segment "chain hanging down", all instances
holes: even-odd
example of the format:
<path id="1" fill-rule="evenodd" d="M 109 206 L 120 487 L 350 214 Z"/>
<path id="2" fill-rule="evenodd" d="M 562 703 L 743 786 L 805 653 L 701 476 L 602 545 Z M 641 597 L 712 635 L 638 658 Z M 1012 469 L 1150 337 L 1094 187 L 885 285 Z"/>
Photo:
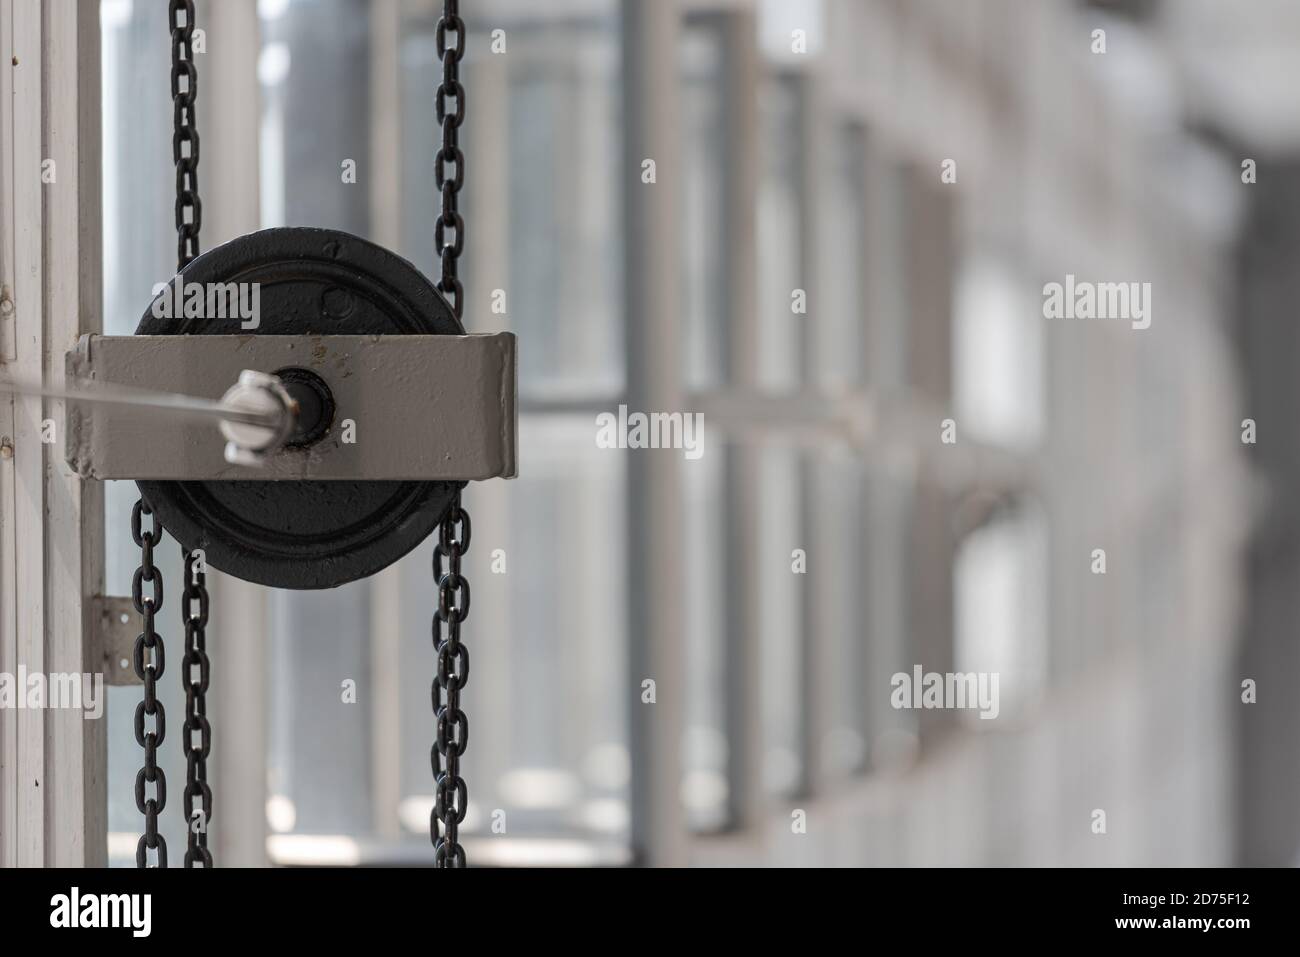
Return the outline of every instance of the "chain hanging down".
<path id="1" fill-rule="evenodd" d="M 433 573 L 440 595 L 432 626 L 438 668 L 431 692 L 436 721 L 436 744 L 431 750 L 431 764 L 436 783 L 435 804 L 431 815 L 430 836 L 435 848 L 435 867 L 465 867 L 466 859 L 457 831 L 467 812 L 467 787 L 460 773 L 460 761 L 468 742 L 468 720 L 460 705 L 460 693 L 469 678 L 469 654 L 460 640 L 460 624 L 468 617 L 471 589 L 461 570 L 461 559 L 469 548 L 471 529 L 469 514 L 462 508 L 458 491 L 442 520 L 433 557 Z M 435 158 L 435 182 L 441 197 L 441 210 L 435 226 L 435 242 L 442 264 L 438 287 L 460 320 L 464 314 L 464 291 L 457 275 L 457 260 L 464 248 L 464 222 L 457 209 L 457 198 L 464 181 L 464 158 L 457 139 L 465 114 L 465 94 L 459 79 L 459 66 L 465 52 L 466 34 L 456 0 L 444 0 L 443 13 L 436 27 L 436 46 L 443 68 L 442 82 L 437 91 L 436 116 L 442 132 L 442 144 Z"/>
<path id="2" fill-rule="evenodd" d="M 144 764 L 136 776 L 135 799 L 138 810 L 145 817 L 145 829 L 137 844 L 136 859 L 138 868 L 147 867 L 147 850 L 156 850 L 156 866 L 165 868 L 167 864 L 167 848 L 165 840 L 158 830 L 158 816 L 166 806 L 166 780 L 164 772 L 157 762 L 157 749 L 165 737 L 165 708 L 156 693 L 156 683 L 165 670 L 165 653 L 163 643 L 154 626 L 155 616 L 163 605 L 163 576 L 153 563 L 153 553 L 162 536 L 161 528 L 147 505 L 141 500 L 134 505 L 131 518 L 132 539 L 141 551 L 141 561 L 133 576 L 132 599 L 134 608 L 142 617 L 142 630 L 135 642 L 133 658 L 134 670 L 143 683 L 143 700 L 137 705 L 134 723 L 136 741 L 144 750 Z M 143 531 L 143 518 L 146 514 L 152 517 L 151 530 Z M 154 785 L 155 795 L 146 798 L 146 783 Z M 146 716 L 153 718 L 153 728 L 145 731 Z M 145 582 L 151 586 L 151 595 L 144 595 Z"/>
<path id="3" fill-rule="evenodd" d="M 135 736 L 145 751 L 145 762 L 136 779 L 136 804 L 145 819 L 145 832 L 137 846 L 137 866 L 146 867 L 146 849 L 157 849 L 157 867 L 167 867 L 166 842 L 157 829 L 157 819 L 166 802 L 165 777 L 155 754 L 165 735 L 165 711 L 156 696 L 155 683 L 164 670 L 164 645 L 153 624 L 163 600 L 163 574 L 153 563 L 153 551 L 161 540 L 162 530 L 154 516 L 149 534 L 142 531 L 142 517 L 154 515 L 143 497 L 136 502 L 132 515 L 132 538 L 142 553 L 132 590 L 134 609 L 142 615 L 143 625 L 135 647 L 135 671 L 144 683 L 143 702 L 136 707 Z M 186 691 L 186 715 L 183 747 L 187 760 L 185 807 L 189 835 L 185 863 L 188 868 L 197 860 L 210 867 L 212 860 L 206 846 L 206 830 L 211 811 L 211 792 L 207 784 L 205 760 L 210 750 L 210 729 L 206 721 L 204 696 L 208 683 L 208 665 L 204 645 L 208 600 L 202 574 L 192 578 L 192 556 L 187 557 L 182 617 L 186 632 L 186 651 L 182 675 Z M 198 256 L 201 207 L 198 192 L 199 141 L 195 111 L 197 76 L 192 47 L 195 13 L 193 0 L 169 0 L 168 14 L 171 37 L 170 86 L 174 109 L 173 159 L 176 170 L 175 220 L 178 239 L 177 272 Z M 193 797 L 202 796 L 202 827 L 193 827 Z M 145 800 L 145 782 L 156 784 L 156 796 Z M 144 716 L 155 718 L 155 730 L 144 732 Z M 200 748 L 192 747 L 192 736 L 197 730 L 202 736 Z M 151 583 L 154 594 L 145 598 L 142 584 Z M 196 616 L 192 606 L 197 600 L 200 609 Z M 146 650 L 152 659 L 147 666 L 144 661 Z M 199 667 L 199 678 L 193 676 L 194 666 Z"/>
<path id="4" fill-rule="evenodd" d="M 212 867 L 213 861 L 207 845 L 207 831 L 212 812 L 212 792 L 207 782 L 206 761 L 211 751 L 211 728 L 206 715 L 205 695 L 209 684 L 209 666 L 205 635 L 209 606 L 204 564 L 191 551 L 184 559 L 184 588 L 181 612 L 186 644 L 181 676 L 186 696 L 182 748 L 186 761 L 184 808 L 187 836 L 184 867 Z M 198 256 L 201 213 L 197 175 L 199 160 L 199 140 L 196 115 L 197 71 L 193 56 L 192 43 L 195 15 L 193 0 L 169 0 L 172 54 L 171 89 L 174 107 L 173 159 L 176 170 L 175 222 L 178 239 L 178 272 Z M 196 797 L 200 800 L 199 818 L 194 807 Z"/>
<path id="5" fill-rule="evenodd" d="M 457 276 L 457 261 L 464 248 L 464 222 L 458 211 L 458 195 L 464 183 L 464 157 L 459 147 L 459 130 L 465 118 L 465 92 L 459 80 L 459 67 L 464 55 L 466 38 L 464 22 L 458 15 L 458 0 L 444 0 L 444 10 L 436 29 L 436 48 L 443 67 L 443 78 L 436 95 L 436 116 L 442 132 L 442 145 L 435 157 L 435 184 L 441 196 L 441 211 L 435 225 L 435 243 L 441 259 L 441 278 L 437 287 L 452 307 L 458 319 L 463 318 L 464 303 L 463 287 Z M 455 45 L 448 47 L 449 34 L 454 35 Z"/>
<path id="6" fill-rule="evenodd" d="M 199 235 L 201 224 L 201 206 L 197 176 L 200 152 L 200 146 L 195 109 L 197 86 L 197 70 L 193 59 L 192 42 L 195 17 L 194 0 L 169 0 L 169 19 L 171 30 L 171 88 L 174 128 L 172 147 L 176 178 L 175 222 L 178 241 L 178 272 L 199 255 Z M 182 76 L 186 80 L 182 88 Z"/>
<path id="7" fill-rule="evenodd" d="M 182 664 L 186 712 L 182 743 L 187 766 L 187 778 L 184 793 L 184 809 L 188 832 L 184 864 L 188 869 L 197 863 L 210 868 L 213 862 L 207 843 L 207 830 L 212 811 L 212 793 L 206 779 L 206 763 L 211 747 L 211 727 L 206 715 L 205 695 L 209 682 L 209 662 L 205 645 L 205 632 L 209 611 L 209 600 L 205 585 L 205 565 L 193 551 L 185 555 L 184 570 L 185 587 L 182 598 L 182 621 L 185 629 L 186 649 Z M 200 811 L 195 809 L 195 798 L 200 798 Z"/>
<path id="8" fill-rule="evenodd" d="M 460 760 L 467 746 L 468 720 L 460 705 L 460 693 L 467 683 L 469 668 L 468 648 L 460 642 L 460 624 L 467 619 L 470 605 L 470 586 L 461 571 L 461 559 L 468 550 L 471 532 L 470 516 L 462 509 L 458 492 L 439 528 L 439 540 L 434 550 L 433 573 L 439 587 L 439 602 L 433 621 L 433 635 L 437 660 L 437 671 L 431 692 L 436 719 L 436 743 L 431 752 L 431 762 L 436 782 L 435 806 L 431 818 L 431 835 L 435 848 L 435 864 L 440 867 L 464 867 L 466 862 L 464 851 L 458 841 L 458 829 L 467 812 L 467 787 L 460 773 Z"/>

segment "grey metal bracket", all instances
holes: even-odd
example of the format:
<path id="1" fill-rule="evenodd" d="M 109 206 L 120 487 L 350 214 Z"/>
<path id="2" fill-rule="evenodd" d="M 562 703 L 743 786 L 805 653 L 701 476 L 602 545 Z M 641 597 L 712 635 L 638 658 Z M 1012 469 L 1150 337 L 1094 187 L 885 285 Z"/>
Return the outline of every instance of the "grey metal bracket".
<path id="1" fill-rule="evenodd" d="M 135 641 L 140 632 L 140 619 L 134 608 L 131 597 L 96 596 L 93 600 L 93 620 L 95 624 L 95 633 L 99 636 L 101 652 L 101 668 L 106 684 L 113 686 L 137 685 L 142 683 L 135 673 L 133 659 Z"/>
<path id="2" fill-rule="evenodd" d="M 332 394 L 336 411 L 327 433 L 312 445 L 282 448 L 269 456 L 261 468 L 229 464 L 223 456 L 224 440 L 217 427 L 142 413 L 136 408 L 67 404 L 66 455 L 69 466 L 83 478 L 162 480 L 478 480 L 516 475 L 516 349 L 512 333 L 484 335 L 314 336 L 84 336 L 66 356 L 68 378 L 220 400 L 245 369 L 269 373 L 301 368 L 320 376 Z"/>

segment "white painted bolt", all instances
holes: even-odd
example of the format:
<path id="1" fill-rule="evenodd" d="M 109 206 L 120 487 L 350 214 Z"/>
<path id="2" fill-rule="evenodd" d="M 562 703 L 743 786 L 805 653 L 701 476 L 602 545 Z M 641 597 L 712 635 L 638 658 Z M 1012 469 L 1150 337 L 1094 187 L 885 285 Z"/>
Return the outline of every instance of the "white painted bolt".
<path id="1" fill-rule="evenodd" d="M 276 376 L 251 370 L 243 370 L 235 386 L 227 391 L 220 402 L 233 413 L 245 413 L 280 418 L 276 427 L 224 419 L 220 423 L 220 429 L 227 441 L 223 455 L 228 463 L 249 466 L 261 466 L 269 455 L 275 452 L 292 433 L 297 415 L 297 406 Z"/>

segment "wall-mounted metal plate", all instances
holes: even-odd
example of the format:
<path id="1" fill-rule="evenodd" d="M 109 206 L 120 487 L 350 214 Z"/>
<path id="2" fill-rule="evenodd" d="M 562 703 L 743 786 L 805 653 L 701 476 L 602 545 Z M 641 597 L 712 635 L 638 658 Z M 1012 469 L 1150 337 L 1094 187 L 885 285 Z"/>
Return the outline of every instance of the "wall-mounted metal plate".
<path id="1" fill-rule="evenodd" d="M 96 596 L 93 600 L 93 611 L 94 633 L 101 655 L 101 668 L 107 684 L 117 686 L 143 683 L 134 670 L 133 660 L 136 640 L 141 631 L 141 619 L 129 597 Z"/>

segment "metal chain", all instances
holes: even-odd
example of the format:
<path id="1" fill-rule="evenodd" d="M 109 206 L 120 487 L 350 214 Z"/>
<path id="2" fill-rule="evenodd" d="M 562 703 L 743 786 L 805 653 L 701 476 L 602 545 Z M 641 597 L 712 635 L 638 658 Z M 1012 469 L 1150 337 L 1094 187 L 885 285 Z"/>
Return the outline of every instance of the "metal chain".
<path id="1" fill-rule="evenodd" d="M 135 642 L 133 660 L 135 673 L 143 681 L 143 700 L 137 705 L 134 724 L 136 741 L 144 750 L 144 764 L 137 775 L 135 783 L 135 801 L 138 809 L 145 817 L 144 833 L 137 844 L 136 859 L 138 868 L 146 868 L 147 850 L 156 850 L 158 867 L 167 868 L 167 849 L 165 840 L 158 830 L 158 816 L 166 806 L 166 777 L 157 760 L 157 750 L 165 738 L 165 709 L 156 694 L 156 683 L 165 670 L 164 644 L 154 627 L 155 616 L 163 605 L 163 576 L 153 563 L 153 550 L 161 542 L 162 531 L 148 505 L 141 498 L 134 506 L 131 519 L 132 538 L 141 551 L 141 559 L 132 582 L 132 599 L 135 610 L 142 615 L 142 630 Z M 142 528 L 144 514 L 153 518 L 148 534 Z M 146 798 L 146 782 L 155 786 L 155 795 Z M 146 732 L 145 716 L 153 718 L 154 726 Z M 152 595 L 144 596 L 144 585 L 147 581 L 151 586 Z"/>
<path id="2" fill-rule="evenodd" d="M 143 699 L 135 711 L 135 737 L 145 752 L 144 765 L 136 777 L 135 796 L 138 810 L 145 816 L 145 831 L 137 844 L 137 867 L 146 867 L 147 850 L 157 850 L 157 867 L 167 867 L 166 841 L 158 831 L 158 816 L 166 806 L 166 778 L 157 761 L 157 750 L 165 738 L 165 710 L 156 693 L 156 683 L 165 669 L 165 646 L 153 623 L 163 604 L 163 575 L 153 562 L 153 553 L 162 536 L 161 526 L 142 497 L 133 506 L 131 523 L 132 539 L 141 550 L 141 559 L 132 582 L 133 607 L 142 617 L 142 629 L 134 648 L 134 670 L 143 683 Z M 174 107 L 173 159 L 176 169 L 175 219 L 178 237 L 178 272 L 198 255 L 201 208 L 198 192 L 199 141 L 195 111 L 197 72 L 193 61 L 192 40 L 195 18 L 194 0 L 169 0 L 172 54 L 171 91 Z M 192 820 L 193 797 L 201 793 L 205 818 L 200 835 L 191 826 L 185 866 L 200 858 L 208 866 L 212 859 L 206 847 L 206 823 L 211 811 L 211 792 L 207 785 L 204 760 L 210 751 L 210 731 L 204 713 L 208 676 L 203 631 L 207 618 L 207 597 L 201 574 L 194 584 L 190 555 L 186 561 L 186 584 L 182 616 L 185 623 L 187 645 L 183 671 L 187 694 L 184 750 L 188 761 L 185 806 L 187 822 Z M 191 745 L 192 731 L 202 730 L 202 744 L 196 752 Z M 145 783 L 155 785 L 155 795 L 146 799 Z M 147 534 L 142 527 L 145 514 L 153 520 Z M 154 718 L 154 727 L 145 732 L 145 716 Z M 198 681 L 191 676 L 195 662 L 201 667 Z M 201 602 L 197 617 L 192 612 L 193 600 Z M 152 595 L 143 595 L 144 583 L 152 585 Z"/>
<path id="3" fill-rule="evenodd" d="M 212 792 L 207 782 L 206 763 L 211 747 L 211 728 L 206 715 L 205 695 L 209 684 L 209 662 L 205 645 L 205 631 L 209 610 L 209 599 L 205 584 L 205 567 L 193 551 L 185 556 L 184 573 L 185 587 L 181 612 L 185 630 L 186 650 L 182 665 L 182 676 L 186 697 L 186 713 L 183 737 L 183 751 L 187 764 L 187 776 L 184 794 L 184 811 L 188 829 L 187 848 L 184 860 L 185 868 L 193 867 L 196 862 L 207 868 L 214 864 L 207 846 L 207 831 L 212 811 Z M 201 799 L 201 816 L 196 822 L 195 797 Z"/>
<path id="4" fill-rule="evenodd" d="M 441 259 L 441 277 L 438 288 L 451 305 L 458 319 L 463 317 L 464 291 L 457 274 L 457 260 L 464 248 L 464 222 L 457 209 L 458 195 L 464 183 L 464 157 L 459 147 L 459 130 L 465 118 L 465 92 L 459 80 L 459 65 L 465 54 L 466 34 L 464 22 L 458 15 L 458 0 L 444 0 L 443 12 L 436 29 L 437 52 L 443 66 L 443 77 L 436 96 L 436 115 L 442 131 L 442 144 L 435 158 L 435 182 L 441 197 L 441 211 L 435 226 L 435 243 Z M 449 34 L 454 36 L 455 46 L 448 47 Z"/>
<path id="5" fill-rule="evenodd" d="M 205 568 L 192 552 L 185 555 L 181 617 L 185 632 L 185 654 L 181 665 L 186 709 L 182 745 L 187 767 L 183 806 L 187 831 L 187 847 L 183 866 L 191 869 L 197 862 L 207 869 L 214 863 L 207 845 L 207 830 L 212 816 L 212 792 L 207 782 L 206 761 L 211 751 L 211 728 L 206 715 L 206 695 L 210 677 L 205 635 L 209 606 Z M 175 220 L 178 238 L 178 272 L 199 255 L 201 212 L 197 174 L 199 162 L 199 139 L 196 116 L 197 70 L 193 59 L 192 38 L 195 21 L 194 0 L 169 0 L 172 52 L 171 89 L 174 107 L 173 159 L 176 167 Z M 199 797 L 201 818 L 195 821 L 195 799 Z"/>
<path id="6" fill-rule="evenodd" d="M 465 867 L 466 857 L 457 835 L 467 811 L 467 787 L 460 773 L 460 760 L 468 743 L 468 720 L 460 705 L 460 692 L 468 682 L 469 652 L 460 640 L 460 624 L 467 618 L 470 604 L 470 585 L 461 571 L 461 559 L 470 545 L 471 525 L 458 491 L 442 520 L 433 557 L 433 574 L 439 590 L 439 603 L 432 625 L 438 671 L 431 690 L 436 722 L 436 744 L 431 750 L 431 764 L 436 784 L 435 804 L 430 819 L 430 836 L 435 848 L 435 867 Z M 448 301 L 458 319 L 464 316 L 464 290 L 457 274 L 457 261 L 464 248 L 464 222 L 457 209 L 458 194 L 464 183 L 464 158 L 457 142 L 465 114 L 465 92 L 459 81 L 459 66 L 465 52 L 466 34 L 464 22 L 459 16 L 457 0 L 444 0 L 443 13 L 436 27 L 436 48 L 443 67 L 443 78 L 437 92 L 436 115 L 442 131 L 442 144 L 435 158 L 435 182 L 441 197 L 441 210 L 435 226 L 435 243 L 441 259 L 441 278 L 437 288 Z"/>
<path id="7" fill-rule="evenodd" d="M 201 206 L 197 176 L 200 149 L 195 110 L 197 71 L 193 60 L 192 43 L 195 15 L 194 0 L 170 0 L 169 7 L 172 52 L 171 91 L 174 107 L 173 159 L 176 171 L 175 221 L 178 237 L 178 272 L 199 255 L 199 234 L 201 223 Z M 182 75 L 186 80 L 183 90 L 181 83 Z"/>
<path id="8" fill-rule="evenodd" d="M 436 744 L 431 750 L 431 763 L 436 782 L 436 797 L 430 823 L 430 833 L 435 849 L 435 867 L 465 867 L 466 857 L 458 839 L 458 829 L 467 812 L 467 787 L 460 775 L 460 760 L 467 746 L 468 720 L 460 705 L 460 693 L 467 683 L 469 668 L 469 650 L 460 642 L 460 625 L 468 616 L 470 605 L 470 586 L 461 571 L 461 559 L 468 550 L 471 536 L 471 523 L 458 491 L 440 525 L 438 542 L 433 552 L 433 573 L 439 588 L 439 604 L 433 620 L 433 636 L 437 660 L 437 673 L 432 688 L 432 698 L 436 719 Z"/>

